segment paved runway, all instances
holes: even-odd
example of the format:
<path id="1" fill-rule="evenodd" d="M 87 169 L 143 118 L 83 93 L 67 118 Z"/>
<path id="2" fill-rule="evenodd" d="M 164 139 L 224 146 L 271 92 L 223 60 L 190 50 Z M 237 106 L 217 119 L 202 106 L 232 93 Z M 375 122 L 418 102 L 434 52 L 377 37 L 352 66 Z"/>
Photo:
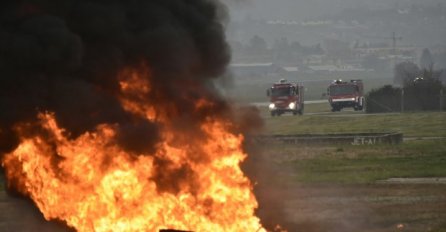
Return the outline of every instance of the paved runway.
<path id="1" fill-rule="evenodd" d="M 322 100 L 312 100 L 304 101 L 305 104 L 312 104 L 327 103 L 328 105 L 328 100 L 324 99 Z M 255 103 L 250 103 L 250 105 L 253 105 L 258 107 L 262 107 L 262 106 L 266 107 L 271 103 L 269 102 L 253 102 Z"/>

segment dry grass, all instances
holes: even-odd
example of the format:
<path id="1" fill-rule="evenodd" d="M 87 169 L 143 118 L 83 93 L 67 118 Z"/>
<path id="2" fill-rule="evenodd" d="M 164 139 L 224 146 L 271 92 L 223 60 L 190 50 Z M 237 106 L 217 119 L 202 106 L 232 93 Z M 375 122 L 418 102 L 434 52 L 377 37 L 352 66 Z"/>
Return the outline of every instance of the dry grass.
<path id="1" fill-rule="evenodd" d="M 268 178 L 265 192 L 274 192 L 277 199 L 281 199 L 285 214 L 285 220 L 284 225 L 288 225 L 291 231 L 305 231 L 310 232 L 325 231 L 330 232 L 353 231 L 376 232 L 399 231 L 411 232 L 428 231 L 446 231 L 446 184 L 377 184 L 376 180 L 399 177 L 446 176 L 446 145 L 445 140 L 416 140 L 398 145 L 356 146 L 318 146 L 276 145 L 262 145 L 263 152 L 257 154 L 265 158 L 265 163 L 275 167 L 271 173 L 267 174 Z"/>

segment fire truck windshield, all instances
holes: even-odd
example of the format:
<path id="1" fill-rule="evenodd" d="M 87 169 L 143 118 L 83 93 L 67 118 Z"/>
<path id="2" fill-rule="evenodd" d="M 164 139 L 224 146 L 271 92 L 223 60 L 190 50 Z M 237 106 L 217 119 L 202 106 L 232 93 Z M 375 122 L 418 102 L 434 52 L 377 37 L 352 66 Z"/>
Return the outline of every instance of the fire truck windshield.
<path id="1" fill-rule="evenodd" d="M 284 96 L 289 96 L 290 94 L 290 88 L 271 88 L 271 96 L 275 97 Z"/>
<path id="2" fill-rule="evenodd" d="M 338 95 L 353 94 L 357 91 L 357 87 L 353 85 L 333 85 L 335 86 L 330 86 L 330 95 Z"/>

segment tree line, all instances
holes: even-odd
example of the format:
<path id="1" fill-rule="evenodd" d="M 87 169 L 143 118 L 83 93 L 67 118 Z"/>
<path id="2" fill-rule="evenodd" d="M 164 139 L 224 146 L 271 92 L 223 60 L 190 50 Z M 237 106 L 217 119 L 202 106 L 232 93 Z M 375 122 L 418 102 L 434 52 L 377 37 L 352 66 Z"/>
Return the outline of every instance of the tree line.
<path id="1" fill-rule="evenodd" d="M 394 71 L 394 80 L 395 86 L 387 85 L 369 92 L 366 97 L 366 112 L 370 113 L 385 112 L 416 111 L 425 111 L 446 110 L 446 97 L 446 86 L 442 83 L 441 78 L 444 74 L 445 70 L 434 70 L 434 63 L 429 51 L 425 49 L 421 57 L 419 66 L 412 62 L 403 62 L 396 65 Z"/>

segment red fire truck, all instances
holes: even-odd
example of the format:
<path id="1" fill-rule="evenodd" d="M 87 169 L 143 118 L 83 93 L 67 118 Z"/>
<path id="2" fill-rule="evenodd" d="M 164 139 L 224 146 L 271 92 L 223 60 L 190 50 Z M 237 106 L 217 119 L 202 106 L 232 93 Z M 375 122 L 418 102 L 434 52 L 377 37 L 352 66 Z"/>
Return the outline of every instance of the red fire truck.
<path id="1" fill-rule="evenodd" d="M 270 100 L 269 109 L 272 116 L 279 116 L 286 112 L 290 112 L 294 114 L 294 115 L 298 114 L 302 115 L 304 110 L 304 87 L 297 83 L 290 83 L 283 79 L 282 79 L 277 83 L 273 84 L 273 86 L 267 90 L 267 95 Z"/>
<path id="2" fill-rule="evenodd" d="M 333 112 L 342 110 L 342 108 L 351 107 L 356 111 L 363 110 L 364 104 L 364 91 L 363 84 L 362 80 L 352 80 L 348 82 L 340 80 L 334 80 L 327 89 L 327 93 L 329 97 L 329 102 L 332 108 Z"/>

